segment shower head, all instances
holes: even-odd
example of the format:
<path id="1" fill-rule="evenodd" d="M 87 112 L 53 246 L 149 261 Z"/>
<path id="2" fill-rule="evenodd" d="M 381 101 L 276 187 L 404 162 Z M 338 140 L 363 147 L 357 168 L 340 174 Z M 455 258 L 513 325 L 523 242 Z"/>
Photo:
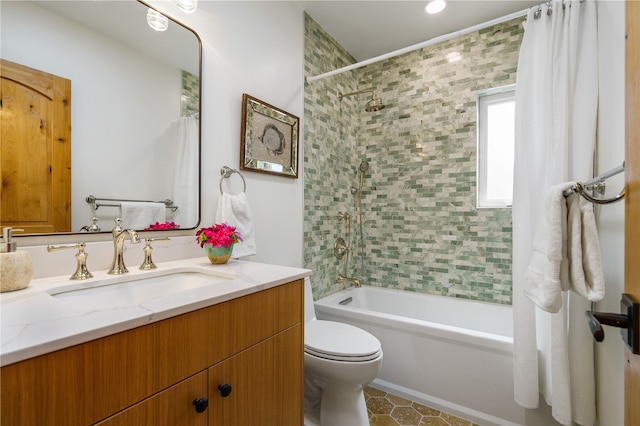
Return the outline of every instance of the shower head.
<path id="1" fill-rule="evenodd" d="M 366 103 L 365 110 L 368 112 L 376 112 L 385 108 L 385 106 L 380 98 L 378 98 L 372 97 L 372 99 Z"/>
<path id="2" fill-rule="evenodd" d="M 385 106 L 380 98 L 375 98 L 375 93 L 371 90 L 363 90 L 345 94 L 339 92 L 338 96 L 340 101 L 345 97 L 367 93 L 371 93 L 371 98 L 366 104 L 364 109 L 368 112 L 376 112 L 380 110 L 385 108 Z"/>
<path id="3" fill-rule="evenodd" d="M 360 163 L 359 167 L 360 175 L 359 183 L 359 187 L 357 190 L 361 197 L 363 188 L 364 180 L 365 175 L 369 169 L 369 165 L 368 161 L 364 160 Z"/>

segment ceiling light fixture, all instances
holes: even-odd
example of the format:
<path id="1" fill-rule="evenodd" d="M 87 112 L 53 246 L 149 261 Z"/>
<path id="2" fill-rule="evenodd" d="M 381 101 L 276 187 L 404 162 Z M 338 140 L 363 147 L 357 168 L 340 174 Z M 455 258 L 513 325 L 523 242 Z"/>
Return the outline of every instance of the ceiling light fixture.
<path id="1" fill-rule="evenodd" d="M 156 31 L 166 31 L 168 27 L 168 18 L 158 12 L 154 10 L 149 8 L 147 14 L 147 22 L 150 27 Z"/>
<path id="2" fill-rule="evenodd" d="M 446 7 L 446 3 L 445 0 L 433 0 L 427 4 L 425 11 L 430 14 L 435 14 L 441 12 Z"/>
<path id="3" fill-rule="evenodd" d="M 197 4 L 198 0 L 175 0 L 175 2 L 182 11 L 186 13 L 191 13 L 195 12 L 197 8 Z"/>

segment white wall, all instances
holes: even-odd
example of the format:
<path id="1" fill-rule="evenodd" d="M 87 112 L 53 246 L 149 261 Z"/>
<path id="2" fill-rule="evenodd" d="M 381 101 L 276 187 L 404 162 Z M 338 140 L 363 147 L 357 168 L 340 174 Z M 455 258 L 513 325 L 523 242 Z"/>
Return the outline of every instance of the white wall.
<path id="1" fill-rule="evenodd" d="M 598 1 L 598 8 L 600 77 L 597 169 L 596 173 L 600 174 L 620 165 L 624 158 L 624 129 L 625 111 L 624 107 L 625 87 L 625 24 L 624 1 Z M 623 358 L 624 344 L 620 336 L 619 329 L 605 326 L 605 341 L 596 344 L 597 386 L 597 409 L 600 425 L 624 425 Z M 624 288 L 624 202 L 597 207 L 599 233 L 606 285 L 605 299 L 595 305 L 597 311 L 619 313 L 621 296 Z M 607 180 L 607 196 L 615 196 L 624 186 L 624 176 L 621 174 Z"/>
<path id="2" fill-rule="evenodd" d="M 219 192 L 220 170 L 223 165 L 238 169 L 240 154 L 241 98 L 246 93 L 299 117 L 303 116 L 303 13 L 288 2 L 217 2 L 200 2 L 198 11 L 190 16 L 179 12 L 171 13 L 175 18 L 193 29 L 200 35 L 203 44 L 202 109 L 201 115 L 202 129 L 202 196 L 201 225 L 213 225 Z M 295 179 L 243 171 L 256 232 L 257 255 L 247 259 L 263 262 L 292 266 L 302 266 L 302 215 L 303 197 L 302 174 L 303 159 L 302 152 L 303 143 L 301 134 L 298 159 L 299 178 Z M 234 191 L 241 189 L 242 181 L 233 174 L 230 179 Z M 153 1 L 159 9 L 168 11 L 172 3 Z"/>
<path id="3" fill-rule="evenodd" d="M 201 117 L 202 127 L 202 182 L 201 225 L 213 225 L 219 192 L 220 170 L 223 165 L 238 169 L 240 154 L 241 99 L 244 92 L 299 117 L 303 116 L 303 13 L 298 7 L 287 2 L 235 2 L 201 1 L 197 13 L 190 15 L 180 12 L 172 2 L 157 0 L 149 3 L 197 32 L 203 43 L 202 105 Z M 295 179 L 243 171 L 247 186 L 247 194 L 254 219 L 258 255 L 245 258 L 254 261 L 299 267 L 303 265 L 302 246 L 302 226 L 303 196 L 302 175 L 303 143 L 301 134 L 299 149 L 299 178 Z M 32 246 L 29 250 L 34 258 L 34 277 L 73 272 L 74 261 L 72 252 L 47 253 L 42 244 L 80 241 L 106 241 L 111 235 L 85 235 L 80 236 L 28 237 L 17 239 L 21 247 Z M 193 237 L 196 231 L 178 231 L 167 234 L 186 238 L 174 238 L 170 243 L 158 243 L 154 253 L 156 262 L 202 254 Z M 106 269 L 111 260 L 109 256 L 109 245 L 102 244 L 88 245 L 88 269 Z M 142 247 L 130 246 L 127 242 L 128 252 L 134 251 L 127 259 L 128 265 L 134 265 Z M 234 174 L 230 182 L 234 191 L 241 189 L 241 180 Z"/>

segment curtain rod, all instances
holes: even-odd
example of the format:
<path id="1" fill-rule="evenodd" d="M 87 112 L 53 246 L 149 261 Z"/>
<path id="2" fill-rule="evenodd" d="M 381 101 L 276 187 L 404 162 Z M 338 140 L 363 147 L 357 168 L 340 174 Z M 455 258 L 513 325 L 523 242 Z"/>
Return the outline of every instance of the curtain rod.
<path id="1" fill-rule="evenodd" d="M 525 9 L 517 12 L 460 30 L 456 31 L 430 39 L 426 41 L 403 48 L 381 55 L 359 62 L 331 71 L 315 76 L 310 76 L 306 77 L 307 83 L 312 83 L 319 80 L 381 61 L 393 57 L 407 53 L 456 37 L 513 19 L 526 15 L 529 9 Z"/>
<path id="2" fill-rule="evenodd" d="M 582 185 L 587 186 L 592 185 L 603 181 L 609 178 L 625 171 L 625 163 L 623 160 L 623 163 L 619 166 L 606 172 L 601 174 L 586 182 Z"/>

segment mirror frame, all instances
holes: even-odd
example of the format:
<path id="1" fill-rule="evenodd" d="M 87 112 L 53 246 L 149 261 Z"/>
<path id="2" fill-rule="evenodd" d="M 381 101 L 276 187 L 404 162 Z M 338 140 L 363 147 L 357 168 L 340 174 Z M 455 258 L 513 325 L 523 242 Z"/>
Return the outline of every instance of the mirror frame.
<path id="1" fill-rule="evenodd" d="M 191 32 L 195 37 L 198 44 L 198 76 L 200 80 L 198 90 L 198 94 L 199 98 L 198 102 L 200 118 L 198 122 L 198 193 L 196 198 L 197 202 L 197 220 L 193 227 L 162 230 L 138 230 L 136 231 L 151 232 L 155 234 L 159 232 L 165 233 L 169 231 L 181 231 L 197 229 L 201 221 L 202 185 L 202 126 L 201 122 L 202 112 L 202 41 L 199 35 L 195 30 L 179 21 L 173 17 L 161 11 L 142 0 L 130 0 L 144 7 L 155 10 L 165 16 L 175 24 Z M 111 229 L 105 230 L 101 230 L 98 232 L 66 232 L 44 233 L 13 233 L 14 237 L 32 238 L 52 236 L 72 236 L 76 235 L 85 236 L 104 236 L 111 233 Z M 89 239 L 86 240 L 93 240 L 93 238 Z"/>

